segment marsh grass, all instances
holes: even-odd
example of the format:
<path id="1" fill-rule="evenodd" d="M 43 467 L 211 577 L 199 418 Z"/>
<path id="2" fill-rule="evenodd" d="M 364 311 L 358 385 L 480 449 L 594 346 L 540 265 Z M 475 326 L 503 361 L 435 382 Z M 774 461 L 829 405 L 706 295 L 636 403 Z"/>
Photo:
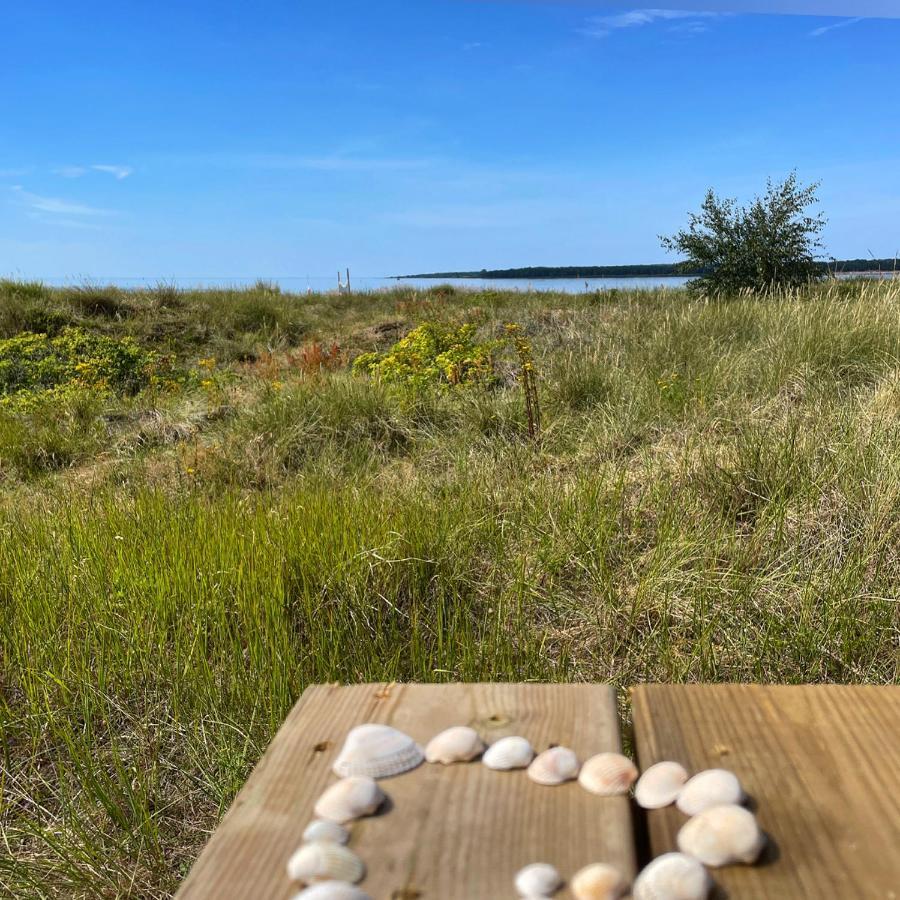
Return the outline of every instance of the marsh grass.
<path id="1" fill-rule="evenodd" d="M 896 682 L 900 570 L 900 288 L 867 283 L 836 284 L 783 296 L 708 302 L 665 291 L 574 296 L 450 291 L 300 298 L 259 286 L 247 292 L 117 292 L 115 313 L 41 286 L 0 284 L 0 337 L 12 336 L 40 318 L 134 339 L 200 373 L 182 389 L 57 408 L 37 418 L 0 417 L 0 729 L 0 894 L 19 897 L 169 897 L 303 687 L 313 682 L 377 680 L 603 680 L 622 686 L 641 681 Z M 502 336 L 505 322 L 518 322 L 532 346 L 542 405 L 542 441 L 529 442 L 526 410 L 513 368 L 490 389 L 414 392 L 348 372 L 354 355 L 388 346 L 428 317 L 449 323 L 476 322 L 485 340 Z M 337 343 L 341 365 L 300 365 Z"/>

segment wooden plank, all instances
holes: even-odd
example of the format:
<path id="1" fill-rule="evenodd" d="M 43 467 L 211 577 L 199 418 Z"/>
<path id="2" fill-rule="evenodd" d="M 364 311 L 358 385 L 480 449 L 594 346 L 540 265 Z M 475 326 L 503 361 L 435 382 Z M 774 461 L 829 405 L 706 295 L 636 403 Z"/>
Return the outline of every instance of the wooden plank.
<path id="1" fill-rule="evenodd" d="M 441 730 L 455 724 L 472 724 L 489 743 L 503 736 L 522 733 L 540 750 L 555 744 L 569 745 L 583 758 L 594 753 L 621 748 L 614 689 L 596 685 L 455 685 L 406 685 L 316 686 L 307 690 L 286 721 L 177 894 L 184 900 L 242 898 L 290 898 L 296 891 L 285 875 L 285 862 L 298 845 L 319 794 L 335 780 L 329 768 L 350 727 L 366 722 L 384 722 L 403 730 L 422 743 Z M 363 885 L 375 900 L 466 900 L 514 896 L 513 875 L 522 865 L 538 861 L 552 862 L 567 877 L 588 862 L 615 862 L 631 878 L 634 871 L 633 833 L 628 798 L 598 798 L 574 783 L 549 788 L 532 783 L 523 772 L 497 772 L 475 763 L 448 767 L 424 764 L 411 772 L 380 782 L 391 800 L 388 813 L 354 823 L 350 845 L 367 863 L 370 871 Z"/>
<path id="2" fill-rule="evenodd" d="M 635 741 L 641 770 L 663 759 L 679 760 L 691 773 L 713 767 L 729 768 L 738 775 L 770 840 L 770 847 L 757 867 L 729 867 L 711 871 L 722 892 L 730 898 L 895 898 L 900 892 L 900 688 L 869 686 L 648 685 L 632 689 Z M 687 817 L 673 807 L 647 813 L 650 849 L 653 856 L 676 848 L 676 833 Z"/>

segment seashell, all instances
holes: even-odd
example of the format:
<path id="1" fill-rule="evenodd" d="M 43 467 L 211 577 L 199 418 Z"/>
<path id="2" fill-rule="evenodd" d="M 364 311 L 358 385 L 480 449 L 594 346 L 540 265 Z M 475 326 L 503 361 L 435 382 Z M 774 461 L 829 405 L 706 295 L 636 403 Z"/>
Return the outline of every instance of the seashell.
<path id="1" fill-rule="evenodd" d="M 385 799 L 386 795 L 372 778 L 359 776 L 344 779 L 332 785 L 321 795 L 314 808 L 315 813 L 319 818 L 342 824 L 373 813 Z"/>
<path id="2" fill-rule="evenodd" d="M 525 768 L 533 760 L 534 752 L 529 742 L 524 737 L 506 737 L 499 740 L 487 749 L 482 758 L 482 762 L 488 767 L 495 770 L 507 770 Z"/>
<path id="3" fill-rule="evenodd" d="M 573 779 L 578 775 L 580 764 L 574 752 L 568 748 L 557 746 L 540 753 L 529 765 L 527 773 L 529 778 L 539 784 L 546 785 L 557 785 Z"/>
<path id="4" fill-rule="evenodd" d="M 364 724 L 351 729 L 333 766 L 333 771 L 341 777 L 366 776 L 377 779 L 396 775 L 417 767 L 424 759 L 422 748 L 410 737 L 397 729 L 381 724 Z"/>
<path id="5" fill-rule="evenodd" d="M 346 844 L 349 839 L 349 831 L 339 824 L 335 822 L 323 819 L 316 819 L 309 823 L 303 834 L 303 838 L 304 842 L 322 841 L 329 841 L 341 844 Z"/>
<path id="6" fill-rule="evenodd" d="M 751 864 L 757 860 L 765 843 L 765 837 L 752 813 L 741 806 L 731 804 L 708 808 L 687 822 L 678 832 L 677 843 L 680 850 L 708 866 L 717 867 L 734 863 Z"/>
<path id="7" fill-rule="evenodd" d="M 644 868 L 635 881 L 632 894 L 633 900 L 706 900 L 712 886 L 711 879 L 702 864 L 697 860 L 681 853 L 671 852 L 659 856 Z"/>
<path id="8" fill-rule="evenodd" d="M 679 810 L 690 816 L 694 816 L 706 809 L 714 806 L 740 804 L 745 797 L 739 781 L 732 772 L 722 769 L 711 769 L 699 773 L 688 780 L 677 797 L 676 804 Z"/>
<path id="9" fill-rule="evenodd" d="M 578 871 L 573 877 L 570 884 L 571 891 L 576 900 L 618 900 L 627 890 L 627 882 L 623 875 L 613 866 L 606 864 L 591 864 Z"/>
<path id="10" fill-rule="evenodd" d="M 518 872 L 515 877 L 515 887 L 522 898 L 541 898 L 552 897 L 561 886 L 563 882 L 559 872 L 551 865 L 544 863 L 535 863 L 525 867 Z"/>
<path id="11" fill-rule="evenodd" d="M 361 880 L 365 874 L 365 864 L 353 851 L 348 848 L 330 841 L 316 841 L 301 846 L 290 858 L 287 865 L 288 876 L 294 881 L 304 884 L 332 880 L 353 884 Z"/>
<path id="12" fill-rule="evenodd" d="M 628 758 L 620 753 L 607 752 L 593 756 L 583 764 L 578 778 L 580 785 L 590 792 L 602 796 L 611 796 L 626 795 L 638 776 L 637 766 Z"/>
<path id="13" fill-rule="evenodd" d="M 651 766 L 645 770 L 638 780 L 635 787 L 635 799 L 639 806 L 648 809 L 655 809 L 667 806 L 675 801 L 688 778 L 686 770 L 678 763 L 666 761 Z"/>
<path id="14" fill-rule="evenodd" d="M 474 729 L 464 726 L 455 726 L 442 731 L 429 742 L 425 749 L 425 757 L 428 762 L 447 764 L 471 761 L 480 755 L 485 750 L 485 744 Z"/>
<path id="15" fill-rule="evenodd" d="M 330 880 L 324 882 L 320 882 L 303 890 L 294 896 L 293 900 L 371 900 L 370 896 L 360 889 L 351 884 L 339 881 Z"/>

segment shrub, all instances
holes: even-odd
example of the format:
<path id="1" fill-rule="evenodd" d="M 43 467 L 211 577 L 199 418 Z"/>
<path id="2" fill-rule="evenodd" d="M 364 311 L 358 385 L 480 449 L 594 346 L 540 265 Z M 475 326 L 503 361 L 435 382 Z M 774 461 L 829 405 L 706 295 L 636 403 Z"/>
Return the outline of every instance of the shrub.
<path id="1" fill-rule="evenodd" d="M 687 257 L 682 266 L 689 271 L 702 271 L 702 275 L 688 284 L 693 290 L 709 294 L 717 294 L 750 290 L 763 292 L 778 288 L 802 286 L 815 279 L 821 271 L 814 257 L 822 247 L 819 236 L 826 223 L 823 215 L 810 216 L 805 213 L 806 208 L 817 202 L 817 184 L 802 186 L 793 172 L 784 182 L 776 184 L 769 180 L 765 196 L 755 198 L 749 207 L 739 207 L 735 200 L 719 198 L 710 188 L 699 213 L 690 215 L 689 227 L 670 237 L 661 237 L 663 248 Z"/>
<path id="2" fill-rule="evenodd" d="M 384 353 L 371 352 L 357 357 L 353 365 L 354 373 L 375 375 L 387 381 L 403 383 L 413 387 L 440 386 L 447 387 L 472 383 L 492 383 L 495 378 L 494 354 L 501 342 L 495 341 L 477 343 L 475 339 L 476 328 L 475 324 L 464 324 L 458 327 L 435 322 L 427 322 L 414 329 Z"/>

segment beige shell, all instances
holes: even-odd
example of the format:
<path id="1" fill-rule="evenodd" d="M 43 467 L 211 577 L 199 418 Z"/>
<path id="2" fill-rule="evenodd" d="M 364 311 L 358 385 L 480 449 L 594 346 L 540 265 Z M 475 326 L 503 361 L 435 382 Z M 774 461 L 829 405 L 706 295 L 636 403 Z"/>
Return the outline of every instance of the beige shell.
<path id="1" fill-rule="evenodd" d="M 576 873 L 571 880 L 570 887 L 572 893 L 576 900 L 617 900 L 626 892 L 628 885 L 623 875 L 613 866 L 606 864 L 593 864 L 583 868 Z"/>
<path id="2" fill-rule="evenodd" d="M 590 792 L 602 796 L 626 795 L 638 776 L 637 766 L 627 757 L 619 753 L 607 752 L 595 755 L 584 763 L 579 774 L 579 784 Z"/>
<path id="3" fill-rule="evenodd" d="M 635 787 L 635 799 L 639 806 L 648 809 L 662 808 L 669 805 L 675 801 L 688 778 L 686 770 L 676 762 L 664 761 L 651 766 L 645 770 L 638 780 Z"/>
<path id="4" fill-rule="evenodd" d="M 544 785 L 557 785 L 576 778 L 579 772 L 580 764 L 575 753 L 568 748 L 556 746 L 541 753 L 532 761 L 527 770 L 528 777 L 534 782 Z"/>
<path id="5" fill-rule="evenodd" d="M 677 808 L 689 816 L 695 816 L 704 810 L 713 806 L 732 804 L 740 804 L 745 797 L 739 781 L 732 772 L 722 769 L 711 769 L 699 773 L 688 780 L 680 792 L 676 801 Z"/>
<path id="6" fill-rule="evenodd" d="M 545 863 L 534 863 L 523 868 L 515 875 L 515 886 L 521 898 L 539 898 L 552 897 L 561 886 L 563 882 L 561 876 L 554 866 Z"/>
<path id="7" fill-rule="evenodd" d="M 485 748 L 485 744 L 474 729 L 464 726 L 454 726 L 441 732 L 432 739 L 425 748 L 425 757 L 428 762 L 433 763 L 450 764 L 458 762 L 468 762 L 481 755 Z"/>
<path id="8" fill-rule="evenodd" d="M 371 900 L 370 896 L 360 889 L 351 884 L 344 882 L 331 880 L 310 886 L 294 896 L 293 900 Z"/>
<path id="9" fill-rule="evenodd" d="M 351 849 L 329 841 L 316 841 L 301 846 L 291 857 L 287 865 L 288 876 L 294 881 L 304 884 L 332 880 L 355 884 L 365 876 L 365 864 Z"/>
<path id="10" fill-rule="evenodd" d="M 680 850 L 708 866 L 716 867 L 737 863 L 752 864 L 757 860 L 765 843 L 765 837 L 752 813 L 743 807 L 736 805 L 723 805 L 706 809 L 688 821 L 678 832 L 677 843 Z"/>
<path id="11" fill-rule="evenodd" d="M 673 852 L 664 854 L 655 859 L 642 870 L 635 881 L 632 896 L 633 900 L 706 900 L 712 887 L 711 879 L 702 864 L 692 857 Z"/>
<path id="12" fill-rule="evenodd" d="M 304 842 L 311 842 L 319 840 L 326 841 L 330 841 L 342 844 L 346 844 L 349 839 L 349 831 L 341 825 L 335 822 L 323 819 L 314 819 L 306 828 L 303 833 L 303 838 Z"/>
<path id="13" fill-rule="evenodd" d="M 513 736 L 500 739 L 486 750 L 481 761 L 489 768 L 497 770 L 507 770 L 524 768 L 529 765 L 534 756 L 534 752 L 529 742 L 523 737 Z"/>
<path id="14" fill-rule="evenodd" d="M 343 779 L 330 787 L 319 797 L 314 810 L 317 817 L 340 824 L 344 824 L 358 818 L 374 813 L 385 799 L 385 794 L 372 778 L 359 776 Z"/>
<path id="15" fill-rule="evenodd" d="M 341 777 L 364 776 L 375 778 L 384 778 L 400 774 L 418 766 L 424 759 L 422 748 L 410 737 L 397 729 L 381 724 L 364 724 L 351 729 L 333 766 L 333 771 Z"/>

